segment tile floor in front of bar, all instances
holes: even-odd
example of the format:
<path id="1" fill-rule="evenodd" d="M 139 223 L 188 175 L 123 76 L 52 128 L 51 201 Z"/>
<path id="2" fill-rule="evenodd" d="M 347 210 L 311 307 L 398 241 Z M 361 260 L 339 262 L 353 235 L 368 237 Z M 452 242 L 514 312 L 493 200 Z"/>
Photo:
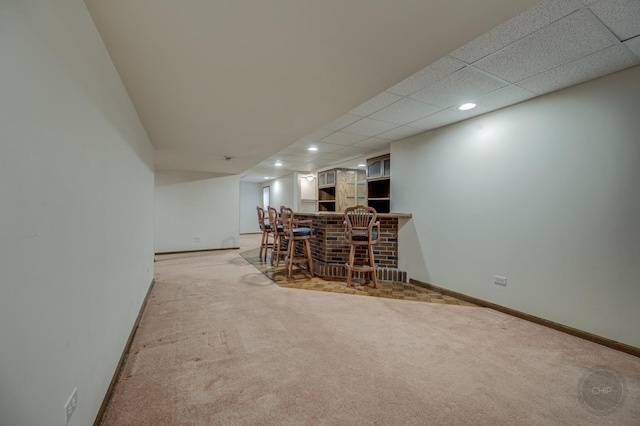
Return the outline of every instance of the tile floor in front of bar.
<path id="1" fill-rule="evenodd" d="M 352 280 L 353 287 L 347 287 L 346 281 L 326 279 L 317 276 L 311 277 L 305 269 L 295 266 L 291 277 L 289 279 L 283 260 L 278 267 L 270 265 L 270 252 L 267 256 L 266 261 L 260 258 L 258 248 L 241 253 L 243 257 L 274 282 L 281 287 L 309 290 L 333 292 L 347 294 L 389 298 L 453 305 L 472 306 L 478 306 L 471 303 L 410 283 L 378 281 L 378 288 L 373 288 L 373 282 Z"/>

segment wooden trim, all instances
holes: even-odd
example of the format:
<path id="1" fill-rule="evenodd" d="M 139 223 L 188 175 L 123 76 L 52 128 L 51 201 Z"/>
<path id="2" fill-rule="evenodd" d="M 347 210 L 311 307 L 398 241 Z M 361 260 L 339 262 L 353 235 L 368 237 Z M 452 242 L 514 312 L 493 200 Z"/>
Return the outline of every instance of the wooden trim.
<path id="1" fill-rule="evenodd" d="M 409 283 L 422 287 L 447 295 L 484 307 L 490 308 L 504 313 L 513 316 L 575 336 L 620 351 L 630 354 L 640 358 L 640 348 L 632 346 L 564 325 L 519 311 L 489 302 L 470 296 L 413 279 L 409 279 Z"/>
<path id="2" fill-rule="evenodd" d="M 94 422 L 94 426 L 99 426 L 105 413 L 108 403 L 112 396 L 114 389 L 123 367 L 139 325 L 144 311 L 148 302 L 151 292 L 155 284 L 155 279 L 152 280 L 135 321 L 116 368 L 104 398 Z"/>
<path id="3" fill-rule="evenodd" d="M 230 247 L 226 248 L 222 248 L 206 249 L 186 250 L 180 251 L 162 252 L 158 252 L 154 253 L 155 255 L 159 255 L 180 254 L 185 253 L 206 252 L 218 251 L 227 250 L 233 250 L 241 248 L 239 247 Z M 261 234 L 262 232 L 258 233 Z"/>

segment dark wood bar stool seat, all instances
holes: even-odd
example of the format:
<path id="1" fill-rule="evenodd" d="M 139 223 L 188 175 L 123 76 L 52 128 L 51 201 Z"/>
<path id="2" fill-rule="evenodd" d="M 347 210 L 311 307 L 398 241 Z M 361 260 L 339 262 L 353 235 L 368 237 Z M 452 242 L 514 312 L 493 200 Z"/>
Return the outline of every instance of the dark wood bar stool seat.
<path id="1" fill-rule="evenodd" d="M 270 234 L 273 238 L 273 234 L 271 229 L 270 222 L 265 222 L 265 212 L 263 208 L 259 206 L 256 206 L 258 217 L 258 221 L 260 229 L 262 233 L 259 256 L 262 259 L 266 260 L 268 249 L 273 247 L 273 242 L 269 243 L 269 238 Z"/>
<path id="2" fill-rule="evenodd" d="M 287 242 L 284 233 L 284 229 L 277 209 L 270 206 L 268 208 L 269 223 L 272 224 L 271 229 L 272 230 L 274 239 L 271 254 L 271 265 L 275 266 L 279 266 L 280 258 L 285 259 L 288 252 Z"/>
<path id="3" fill-rule="evenodd" d="M 286 264 L 288 272 L 288 276 L 292 277 L 293 264 L 304 263 L 308 265 L 308 270 L 312 277 L 314 276 L 313 267 L 313 260 L 309 240 L 316 237 L 316 230 L 311 227 L 311 220 L 295 220 L 294 214 L 292 209 L 287 207 L 281 206 L 281 218 L 284 235 L 288 242 L 288 253 L 286 259 Z M 296 252 L 296 242 L 303 242 L 303 254 L 299 256 Z"/>
<path id="4" fill-rule="evenodd" d="M 377 220 L 377 211 L 372 207 L 361 205 L 346 208 L 344 212 L 345 238 L 350 246 L 349 262 L 345 265 L 347 269 L 347 286 L 351 286 L 353 271 L 366 272 L 370 272 L 374 287 L 377 288 L 377 274 L 373 250 L 373 245 L 379 242 L 380 235 L 379 228 L 380 224 Z M 356 263 L 355 257 L 356 253 L 356 249 L 361 247 L 365 249 L 367 253 L 367 262 L 360 262 Z"/>

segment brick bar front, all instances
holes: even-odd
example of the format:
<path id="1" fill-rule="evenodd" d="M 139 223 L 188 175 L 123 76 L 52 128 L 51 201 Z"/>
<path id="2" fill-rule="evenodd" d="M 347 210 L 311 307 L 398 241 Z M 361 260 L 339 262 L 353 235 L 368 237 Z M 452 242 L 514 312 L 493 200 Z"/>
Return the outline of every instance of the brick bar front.
<path id="1" fill-rule="evenodd" d="M 344 265 L 348 262 L 350 247 L 345 238 L 344 213 L 324 212 L 301 212 L 295 214 L 295 219 L 310 220 L 317 233 L 316 238 L 310 240 L 314 265 L 314 272 L 319 276 L 329 278 L 346 278 L 347 271 Z M 379 213 L 377 219 L 380 223 L 380 241 L 373 246 L 378 279 L 382 281 L 408 282 L 406 272 L 398 269 L 398 238 L 399 218 L 411 218 L 411 214 Z M 356 262 L 366 260 L 366 248 L 358 248 L 356 252 Z M 369 276 L 369 273 L 353 272 L 354 279 L 363 279 Z"/>

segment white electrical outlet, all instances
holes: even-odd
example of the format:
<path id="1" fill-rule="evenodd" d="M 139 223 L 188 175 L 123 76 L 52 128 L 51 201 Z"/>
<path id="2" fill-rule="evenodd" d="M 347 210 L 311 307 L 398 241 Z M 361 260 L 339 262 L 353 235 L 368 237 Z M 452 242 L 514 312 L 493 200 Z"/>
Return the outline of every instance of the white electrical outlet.
<path id="1" fill-rule="evenodd" d="M 65 405 L 65 409 L 66 423 L 64 424 L 68 425 L 69 421 L 77 406 L 77 388 L 74 388 L 74 389 Z"/>
<path id="2" fill-rule="evenodd" d="M 506 286 L 507 284 L 507 277 L 497 276 L 498 275 L 494 276 L 494 283 L 499 285 Z"/>

